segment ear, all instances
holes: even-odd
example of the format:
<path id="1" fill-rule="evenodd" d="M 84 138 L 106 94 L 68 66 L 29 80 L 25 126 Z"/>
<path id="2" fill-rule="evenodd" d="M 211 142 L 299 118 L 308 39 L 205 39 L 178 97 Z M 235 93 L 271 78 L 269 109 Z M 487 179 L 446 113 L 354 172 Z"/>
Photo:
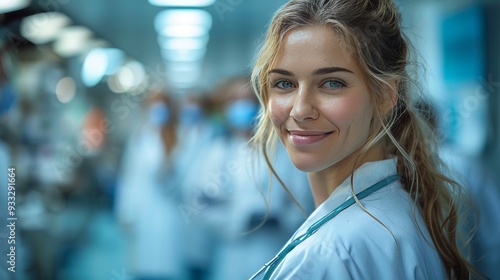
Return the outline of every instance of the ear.
<path id="1" fill-rule="evenodd" d="M 384 114 L 387 114 L 397 103 L 399 97 L 398 94 L 399 84 L 400 80 L 399 78 L 395 78 L 388 81 L 387 94 L 388 92 L 388 98 L 385 99 L 383 105 L 383 110 Z"/>

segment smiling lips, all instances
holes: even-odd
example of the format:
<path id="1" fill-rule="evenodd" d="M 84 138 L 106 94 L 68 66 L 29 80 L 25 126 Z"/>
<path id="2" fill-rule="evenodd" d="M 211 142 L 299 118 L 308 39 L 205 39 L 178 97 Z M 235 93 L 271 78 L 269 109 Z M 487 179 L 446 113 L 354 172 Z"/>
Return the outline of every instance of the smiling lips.
<path id="1" fill-rule="evenodd" d="M 334 132 L 335 131 L 315 131 L 293 130 L 288 130 L 289 135 L 289 139 L 293 142 L 292 143 L 298 146 L 302 146 L 311 145 L 316 143 L 324 139 Z"/>

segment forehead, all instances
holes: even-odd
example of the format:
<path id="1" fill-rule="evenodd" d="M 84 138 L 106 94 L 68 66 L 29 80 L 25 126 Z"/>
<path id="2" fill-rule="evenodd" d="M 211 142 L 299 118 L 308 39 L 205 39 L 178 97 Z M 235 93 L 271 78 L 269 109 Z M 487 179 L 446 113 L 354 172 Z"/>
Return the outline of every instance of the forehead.
<path id="1" fill-rule="evenodd" d="M 346 68 L 359 73 L 359 70 L 351 55 L 346 50 L 339 35 L 334 32 L 331 28 L 321 25 L 310 25 L 296 28 L 287 32 L 283 38 L 275 66 L 279 68 L 297 68 L 303 70 L 310 70 L 311 67 L 315 69 L 323 67 L 331 67 L 333 66 Z"/>

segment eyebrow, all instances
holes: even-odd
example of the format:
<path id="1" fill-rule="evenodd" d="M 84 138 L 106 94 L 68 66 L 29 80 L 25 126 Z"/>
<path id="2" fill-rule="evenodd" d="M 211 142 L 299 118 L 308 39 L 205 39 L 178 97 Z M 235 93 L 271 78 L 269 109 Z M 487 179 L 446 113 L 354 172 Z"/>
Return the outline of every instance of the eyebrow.
<path id="1" fill-rule="evenodd" d="M 326 68 L 321 68 L 314 71 L 312 75 L 321 75 L 328 74 L 336 72 L 345 72 L 352 73 L 354 72 L 350 70 L 345 68 L 339 67 L 324 67 Z M 279 68 L 275 69 L 271 69 L 268 73 L 270 74 L 273 73 L 283 74 L 281 75 L 289 76 L 293 76 L 295 75 L 291 72 L 283 69 L 277 69 Z"/>

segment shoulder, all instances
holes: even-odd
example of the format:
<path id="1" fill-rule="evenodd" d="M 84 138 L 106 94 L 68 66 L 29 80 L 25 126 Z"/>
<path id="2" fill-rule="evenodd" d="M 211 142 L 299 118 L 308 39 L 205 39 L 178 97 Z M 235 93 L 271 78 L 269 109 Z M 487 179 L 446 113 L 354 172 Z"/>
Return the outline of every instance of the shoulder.
<path id="1" fill-rule="evenodd" d="M 326 224 L 312 236 L 294 249 L 284 261 L 281 267 L 281 273 L 293 275 L 295 279 L 438 279 L 443 279 L 444 272 L 438 255 L 425 238 L 425 227 L 423 236 L 417 226 L 418 218 L 414 221 L 407 197 L 402 189 L 388 188 L 360 202 L 372 216 L 363 211 L 359 205 L 352 205 Z"/>
<path id="2" fill-rule="evenodd" d="M 406 242 L 407 239 L 415 239 L 420 240 L 422 236 L 420 232 L 420 228 L 425 229 L 424 225 L 417 207 L 412 201 L 406 191 L 397 184 L 380 190 L 361 200 L 360 204 L 354 204 L 337 215 L 325 229 L 325 233 L 328 238 L 344 240 L 356 240 L 356 245 L 361 241 L 370 243 L 375 242 L 396 243 L 393 241 L 402 241 Z"/>

